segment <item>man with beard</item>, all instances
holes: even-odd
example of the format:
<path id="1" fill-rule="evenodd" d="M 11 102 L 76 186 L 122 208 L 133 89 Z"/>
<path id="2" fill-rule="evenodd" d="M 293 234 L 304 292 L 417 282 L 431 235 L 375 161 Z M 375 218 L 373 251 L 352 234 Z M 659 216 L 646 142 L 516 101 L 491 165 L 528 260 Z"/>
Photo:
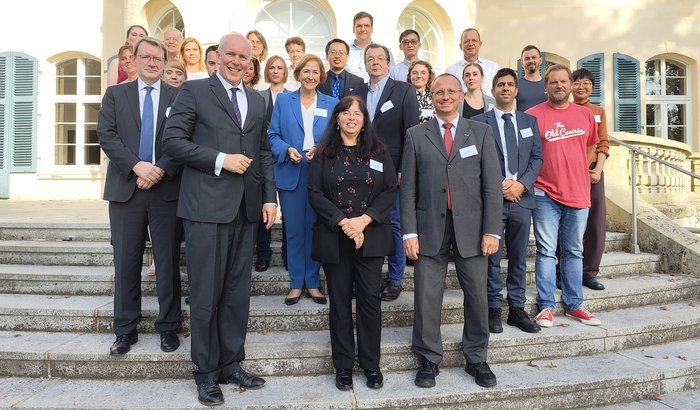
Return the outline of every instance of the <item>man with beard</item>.
<path id="1" fill-rule="evenodd" d="M 535 45 L 528 45 L 521 51 L 521 64 L 525 73 L 525 77 L 519 80 L 519 88 L 518 95 L 516 99 L 517 103 L 517 109 L 523 112 L 547 100 L 547 95 L 544 89 L 544 81 L 540 73 L 540 69 L 542 62 L 540 50 Z"/>
<path id="2" fill-rule="evenodd" d="M 540 310 L 534 321 L 541 327 L 552 327 L 554 323 L 556 262 L 557 243 L 560 242 L 561 254 L 560 262 L 561 272 L 562 300 L 566 315 L 589 325 L 600 325 L 601 321 L 582 306 L 583 235 L 586 228 L 590 198 L 590 180 L 588 168 L 588 156 L 594 156 L 599 141 L 594 116 L 589 109 L 569 102 L 572 85 L 572 74 L 568 67 L 557 63 L 546 70 L 544 79 L 548 100 L 530 109 L 527 113 L 537 118 L 544 159 L 540 173 L 534 185 L 536 207 L 532 212 L 537 250 L 535 268 L 537 291 L 537 304 Z"/>

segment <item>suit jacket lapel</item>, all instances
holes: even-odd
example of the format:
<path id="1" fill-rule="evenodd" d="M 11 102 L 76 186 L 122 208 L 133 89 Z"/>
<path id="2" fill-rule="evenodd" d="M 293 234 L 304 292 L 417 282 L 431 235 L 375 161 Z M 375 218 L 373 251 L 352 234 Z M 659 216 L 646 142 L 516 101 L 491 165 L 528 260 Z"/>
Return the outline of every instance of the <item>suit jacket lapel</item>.
<path id="1" fill-rule="evenodd" d="M 126 99 L 131 109 L 132 115 L 136 124 L 138 129 L 141 130 L 141 122 L 140 103 L 138 85 L 138 81 L 136 80 L 127 84 L 126 91 Z"/>
<path id="2" fill-rule="evenodd" d="M 486 115 L 487 124 L 491 126 L 494 134 L 496 144 L 501 154 L 502 159 L 504 156 L 504 148 L 502 144 L 501 138 L 498 125 L 497 120 L 495 116 L 495 112 L 493 110 L 486 112 L 485 117 Z"/>
<path id="3" fill-rule="evenodd" d="M 165 115 L 167 108 L 169 107 L 170 101 L 171 90 L 166 88 L 164 82 L 161 82 L 161 87 L 159 97 L 159 102 L 157 118 L 156 127 L 156 139 L 161 134 L 164 123 L 166 118 Z"/>
<path id="4" fill-rule="evenodd" d="M 450 162 L 459 155 L 459 150 L 467 144 L 473 132 L 466 122 L 460 118 L 454 137 L 454 140 L 450 156 L 448 163 Z"/>
<path id="5" fill-rule="evenodd" d="M 440 131 L 437 120 L 434 118 L 427 123 L 427 127 L 426 134 L 428 139 L 435 147 L 441 154 L 447 160 L 447 154 L 444 143 L 444 140 Z"/>
<path id="6" fill-rule="evenodd" d="M 210 78 L 210 86 L 212 91 L 231 119 L 236 126 L 240 129 L 241 127 L 236 119 L 232 104 L 227 91 L 223 86 L 221 82 L 217 76 L 212 75 Z"/>
<path id="7" fill-rule="evenodd" d="M 377 121 L 382 112 L 381 109 L 388 99 L 389 100 L 393 90 L 394 86 L 394 82 L 390 77 L 385 84 L 385 88 L 382 93 L 378 102 L 374 116 L 373 122 Z"/>
<path id="8" fill-rule="evenodd" d="M 290 107 L 295 118 L 302 130 L 303 130 L 303 119 L 301 111 L 301 102 L 300 93 L 298 89 L 297 91 L 293 92 L 290 101 L 291 107 Z"/>

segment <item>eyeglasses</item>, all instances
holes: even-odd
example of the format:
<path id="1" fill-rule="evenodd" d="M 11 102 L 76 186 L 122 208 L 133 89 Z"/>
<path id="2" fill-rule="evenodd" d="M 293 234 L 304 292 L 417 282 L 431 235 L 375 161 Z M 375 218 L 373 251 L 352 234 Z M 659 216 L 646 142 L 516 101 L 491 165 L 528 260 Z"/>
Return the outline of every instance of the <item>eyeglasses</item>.
<path id="1" fill-rule="evenodd" d="M 401 43 L 404 46 L 414 46 L 418 44 L 420 42 L 417 40 L 402 40 Z"/>
<path id="2" fill-rule="evenodd" d="M 590 88 L 593 86 L 592 82 L 588 81 L 584 81 L 578 82 L 580 81 L 576 81 L 572 83 L 573 88 Z"/>
<path id="3" fill-rule="evenodd" d="M 340 117 L 346 118 L 355 117 L 361 118 L 363 117 L 363 113 L 359 111 L 342 111 L 337 115 Z"/>
<path id="4" fill-rule="evenodd" d="M 462 91 L 459 90 L 449 89 L 445 90 L 440 90 L 434 91 L 433 90 L 432 95 L 442 98 L 446 95 L 450 97 L 453 97 Z"/>
<path id="5" fill-rule="evenodd" d="M 329 56 L 343 56 L 347 55 L 347 52 L 343 50 L 330 50 L 328 53 Z"/>
<path id="6" fill-rule="evenodd" d="M 387 60 L 385 56 L 381 56 L 377 57 L 370 57 L 366 59 L 366 62 L 370 64 L 372 64 L 376 62 L 382 62 Z"/>
<path id="7" fill-rule="evenodd" d="M 138 57 L 141 61 L 146 62 L 152 62 L 156 64 L 163 64 L 165 60 L 163 59 L 165 58 L 143 55 L 139 55 Z"/>

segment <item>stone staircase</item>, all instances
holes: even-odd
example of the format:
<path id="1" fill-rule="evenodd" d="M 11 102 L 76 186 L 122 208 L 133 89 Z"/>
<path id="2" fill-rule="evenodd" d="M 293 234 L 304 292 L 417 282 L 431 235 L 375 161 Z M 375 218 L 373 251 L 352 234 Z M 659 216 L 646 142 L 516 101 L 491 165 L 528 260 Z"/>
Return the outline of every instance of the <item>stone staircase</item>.
<path id="1" fill-rule="evenodd" d="M 581 408 L 627 403 L 700 388 L 700 278 L 661 272 L 659 255 L 626 253 L 628 235 L 609 232 L 600 275 L 607 289 L 599 293 L 584 288 L 585 304 L 600 317 L 604 325 L 593 328 L 564 317 L 559 303 L 554 327 L 533 335 L 504 324 L 504 332 L 490 336 L 489 361 L 499 381 L 494 389 L 480 389 L 464 371 L 461 349 L 462 296 L 453 266 L 449 268 L 442 315 L 445 356 L 435 389 L 420 389 L 412 384 L 418 360 L 410 351 L 413 304 L 413 269 L 407 268 L 404 292 L 397 301 L 382 304 L 382 368 L 385 373 L 385 388 L 376 391 L 366 388 L 361 372 L 356 373 L 354 389 L 343 393 L 334 387 L 326 308 L 305 299 L 291 308 L 282 303 L 288 287 L 288 277 L 279 260 L 279 225 L 273 235 L 275 255 L 270 271 L 254 273 L 245 368 L 266 377 L 268 383 L 261 391 L 244 391 L 225 385 L 225 408 L 271 409 L 414 408 Z M 152 324 L 157 312 L 153 277 L 142 275 L 144 293 L 139 342 L 124 357 L 110 357 L 113 271 L 108 227 L 105 223 L 0 222 L 0 408 L 190 408 L 198 406 L 191 372 L 188 306 L 183 303 L 184 316 L 181 348 L 172 354 L 162 352 Z M 528 266 L 528 310 L 534 309 L 534 239 L 530 243 Z M 187 276 L 182 268 L 183 294 L 188 294 Z"/>

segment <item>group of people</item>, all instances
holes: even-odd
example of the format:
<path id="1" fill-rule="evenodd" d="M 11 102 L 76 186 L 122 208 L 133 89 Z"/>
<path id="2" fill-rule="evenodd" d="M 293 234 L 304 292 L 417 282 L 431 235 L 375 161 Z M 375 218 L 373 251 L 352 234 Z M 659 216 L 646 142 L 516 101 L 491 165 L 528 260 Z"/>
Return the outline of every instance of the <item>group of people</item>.
<path id="1" fill-rule="evenodd" d="M 407 260 L 414 264 L 414 315 L 412 349 L 420 361 L 414 384 L 433 388 L 444 353 L 440 329 L 443 293 L 448 262 L 453 261 L 464 297 L 464 325 L 461 347 L 466 361 L 465 370 L 483 388 L 498 383 L 487 363 L 488 334 L 502 332 L 503 287 L 500 264 L 504 246 L 508 255 L 507 290 L 508 324 L 530 334 L 554 325 L 555 287 L 561 286 L 565 314 L 591 326 L 601 323 L 583 304 L 582 287 L 605 289 L 596 277 L 604 246 L 605 221 L 603 169 L 608 149 L 605 111 L 589 102 L 595 79 L 590 72 L 555 64 L 540 76 L 541 56 L 536 46 L 526 46 L 520 54 L 526 77 L 519 79 L 515 71 L 480 57 L 481 39 L 476 28 L 463 31 L 460 43 L 464 58 L 439 75 L 428 62 L 419 59 L 420 33 L 404 30 L 398 41 L 406 60 L 395 65 L 388 47 L 372 42 L 373 17 L 362 11 L 353 17 L 354 42 L 331 39 L 325 49 L 328 71 L 320 57 L 305 53 L 304 40 L 293 36 L 285 44 L 291 66 L 280 55 L 269 56 L 265 37 L 258 31 L 225 34 L 217 45 L 202 52 L 200 43 L 174 29 L 165 30 L 163 42 L 148 36 L 141 26 L 131 26 L 115 67 L 116 83 L 105 92 L 98 122 L 99 143 L 109 159 L 104 198 L 108 200 L 115 264 L 114 340 L 110 354 L 125 355 L 138 340 L 137 326 L 141 316 L 140 274 L 146 234 L 150 230 L 160 310 L 155 323 L 164 352 L 178 349 L 181 317 L 179 257 L 184 235 L 190 286 L 191 352 L 199 401 L 209 406 L 224 403 L 220 384 L 233 383 L 250 390 L 264 386 L 265 380 L 242 369 L 250 300 L 251 268 L 263 272 L 270 266 L 270 229 L 277 216 L 278 196 L 283 217 L 285 257 L 291 285 L 283 303 L 295 306 L 305 291 L 314 303 L 327 304 L 318 275 L 322 265 L 327 283 L 331 347 L 337 389 L 352 389 L 356 356 L 370 389 L 384 386 L 380 368 L 381 302 L 399 299 Z M 537 315 L 532 319 L 525 310 L 526 257 L 532 220 L 536 242 Z M 351 300 L 356 299 L 356 351 Z M 382 266 L 388 256 L 387 281 L 382 282 Z"/>

